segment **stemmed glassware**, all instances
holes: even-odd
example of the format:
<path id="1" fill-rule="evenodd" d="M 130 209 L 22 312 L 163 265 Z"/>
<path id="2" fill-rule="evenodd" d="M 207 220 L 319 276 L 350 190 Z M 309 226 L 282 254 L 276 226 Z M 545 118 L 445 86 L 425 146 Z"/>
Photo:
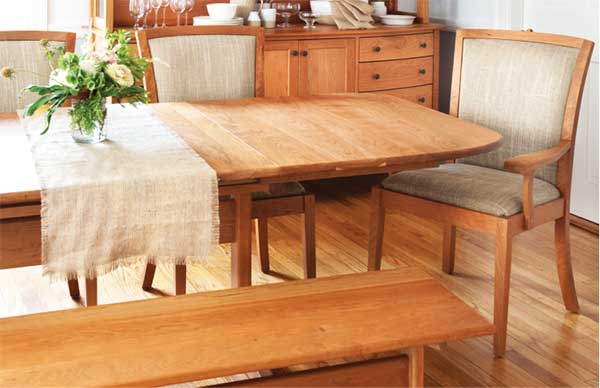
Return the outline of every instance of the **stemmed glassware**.
<path id="1" fill-rule="evenodd" d="M 169 6 L 170 6 L 171 11 L 175 13 L 177 16 L 177 25 L 179 28 L 180 24 L 180 18 L 181 14 L 185 12 L 187 8 L 187 0 L 170 0 Z"/>
<path id="2" fill-rule="evenodd" d="M 299 12 L 301 7 L 300 3 L 296 2 L 290 2 L 286 3 L 275 3 L 271 6 L 276 9 L 277 14 L 279 14 L 284 20 L 282 24 L 277 25 L 277 27 L 281 27 L 286 28 L 292 26 L 289 22 L 289 18 L 293 16 Z"/>
<path id="3" fill-rule="evenodd" d="M 299 13 L 299 18 L 307 24 L 303 27 L 306 29 L 312 29 L 316 28 L 314 24 L 318 20 L 319 14 L 316 12 L 312 11 L 303 11 Z"/>
<path id="4" fill-rule="evenodd" d="M 169 6 L 170 2 L 170 0 L 160 0 L 160 8 L 164 9 L 163 10 L 162 15 L 162 23 L 161 28 L 165 28 L 166 26 L 166 10 Z"/>
<path id="5" fill-rule="evenodd" d="M 142 29 L 143 27 L 141 23 L 141 19 L 146 15 L 147 15 L 148 9 L 147 9 L 149 5 L 148 0 L 129 0 L 129 11 L 131 16 L 135 19 L 135 23 L 133 27 L 135 29 Z"/>
<path id="6" fill-rule="evenodd" d="M 188 19 L 189 11 L 190 13 L 193 9 L 195 5 L 195 0 L 186 0 L 187 2 L 187 3 L 185 11 L 185 24 L 187 27 L 188 23 Z"/>
<path id="7" fill-rule="evenodd" d="M 161 7 L 162 1 L 163 0 L 150 0 L 150 5 L 153 10 L 154 10 L 155 22 L 153 28 L 158 28 L 158 12 Z"/>
<path id="8" fill-rule="evenodd" d="M 148 16 L 151 10 L 150 0 L 145 0 L 145 3 L 144 8 L 145 6 L 144 22 L 142 27 L 144 28 L 148 28 L 148 23 L 147 25 L 148 17 Z"/>

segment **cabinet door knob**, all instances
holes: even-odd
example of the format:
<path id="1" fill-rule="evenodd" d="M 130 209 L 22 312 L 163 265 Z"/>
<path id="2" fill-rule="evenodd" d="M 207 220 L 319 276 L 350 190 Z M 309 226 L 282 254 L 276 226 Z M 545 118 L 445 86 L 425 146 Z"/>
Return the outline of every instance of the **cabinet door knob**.
<path id="1" fill-rule="evenodd" d="M 422 104 L 426 102 L 426 98 L 424 97 L 419 97 L 418 100 L 418 102 Z"/>
<path id="2" fill-rule="evenodd" d="M 379 80 L 381 77 L 379 73 L 375 73 L 373 76 L 373 77 L 375 80 Z"/>
<path id="3" fill-rule="evenodd" d="M 421 48 L 427 48 L 427 46 L 428 46 L 426 42 L 422 42 L 420 45 Z"/>
<path id="4" fill-rule="evenodd" d="M 375 46 L 374 49 L 375 52 L 379 52 L 381 51 L 381 47 L 379 46 Z"/>
<path id="5" fill-rule="evenodd" d="M 304 50 L 303 52 L 302 50 L 302 56 L 308 56 L 308 51 Z"/>
<path id="6" fill-rule="evenodd" d="M 420 74 L 425 75 L 427 73 L 426 69 L 420 69 L 419 72 Z"/>
<path id="7" fill-rule="evenodd" d="M 292 52 L 292 56 L 298 56 L 299 54 L 298 50 L 293 50 Z"/>

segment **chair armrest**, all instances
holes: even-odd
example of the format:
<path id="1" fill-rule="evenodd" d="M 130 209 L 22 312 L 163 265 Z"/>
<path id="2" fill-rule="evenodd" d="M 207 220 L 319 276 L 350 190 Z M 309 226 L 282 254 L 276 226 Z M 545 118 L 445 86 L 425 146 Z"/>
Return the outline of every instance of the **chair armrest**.
<path id="1" fill-rule="evenodd" d="M 504 166 L 505 170 L 523 175 L 522 201 L 524 217 L 525 229 L 529 229 L 534 226 L 534 211 L 535 205 L 533 200 L 534 182 L 534 177 L 535 171 L 544 166 L 557 161 L 569 151 L 571 146 L 571 141 L 563 140 L 556 146 L 550 149 L 532 153 L 521 155 L 505 161 Z"/>
<path id="2" fill-rule="evenodd" d="M 571 142 L 567 140 L 562 140 L 558 145 L 550 149 L 517 156 L 504 162 L 504 169 L 508 171 L 525 175 L 532 175 L 535 171 L 544 166 L 553 163 L 557 161 L 569 151 L 571 146 Z"/>

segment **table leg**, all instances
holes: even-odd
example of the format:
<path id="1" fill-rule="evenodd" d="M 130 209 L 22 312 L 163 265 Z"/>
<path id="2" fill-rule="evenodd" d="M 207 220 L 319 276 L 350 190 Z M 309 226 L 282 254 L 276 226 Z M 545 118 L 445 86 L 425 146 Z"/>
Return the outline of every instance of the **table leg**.
<path id="1" fill-rule="evenodd" d="M 408 350 L 407 354 L 409 358 L 409 387 L 424 387 L 424 346 L 416 346 Z"/>
<path id="2" fill-rule="evenodd" d="M 242 287 L 251 285 L 251 220 L 252 200 L 251 193 L 235 193 L 233 197 L 235 204 L 235 241 L 232 245 L 231 258 L 231 283 L 232 287 Z"/>
<path id="3" fill-rule="evenodd" d="M 86 292 L 86 305 L 87 307 L 92 306 L 96 306 L 97 304 L 97 278 L 90 279 L 86 278 L 85 280 Z"/>

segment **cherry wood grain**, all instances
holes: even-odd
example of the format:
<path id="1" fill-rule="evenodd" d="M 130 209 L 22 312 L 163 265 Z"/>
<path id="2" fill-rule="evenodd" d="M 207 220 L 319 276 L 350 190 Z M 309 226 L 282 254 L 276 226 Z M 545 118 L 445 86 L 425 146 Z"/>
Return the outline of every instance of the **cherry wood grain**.
<path id="1" fill-rule="evenodd" d="M 367 62 L 359 64 L 358 77 L 358 90 L 362 92 L 411 87 L 433 83 L 434 67 L 434 62 L 433 57 L 426 57 L 411 59 L 376 62 Z"/>
<path id="2" fill-rule="evenodd" d="M 359 38 L 359 62 L 391 60 L 412 58 L 430 56 L 434 56 L 434 37 L 432 32 L 425 34 L 405 35 L 392 37 Z"/>
<path id="3" fill-rule="evenodd" d="M 372 93 L 382 93 L 391 94 L 407 100 L 424 106 L 430 108 L 434 108 L 433 91 L 433 85 L 426 85 L 417 87 L 389 90 L 377 91 Z"/>
<path id="4" fill-rule="evenodd" d="M 163 385 L 246 372 L 367 354 L 371 354 L 466 338 L 488 335 L 493 332 L 493 326 L 472 309 L 421 270 L 414 267 L 377 273 L 366 273 L 196 294 L 10 318 L 0 319 L 0 385 L 43 386 L 136 386 Z M 277 332 L 284 327 L 287 335 L 264 335 Z"/>
<path id="5" fill-rule="evenodd" d="M 190 146 L 214 168 L 222 186 L 250 182 L 290 182 L 309 174 L 314 179 L 394 171 L 426 165 L 485 152 L 495 148 L 501 143 L 501 136 L 493 131 L 423 107 L 389 94 L 350 94 L 301 98 L 261 98 L 180 103 L 153 104 L 149 107 L 155 115 L 182 136 Z M 1 114 L 0 129 L 12 128 L 14 134 L 0 143 L 7 153 L 0 153 L 0 164 L 24 172 L 25 179 L 2 180 L 0 194 L 2 206 L 40 201 L 39 188 L 26 141 L 15 114 Z M 15 158 L 24 162 L 15 165 Z"/>

